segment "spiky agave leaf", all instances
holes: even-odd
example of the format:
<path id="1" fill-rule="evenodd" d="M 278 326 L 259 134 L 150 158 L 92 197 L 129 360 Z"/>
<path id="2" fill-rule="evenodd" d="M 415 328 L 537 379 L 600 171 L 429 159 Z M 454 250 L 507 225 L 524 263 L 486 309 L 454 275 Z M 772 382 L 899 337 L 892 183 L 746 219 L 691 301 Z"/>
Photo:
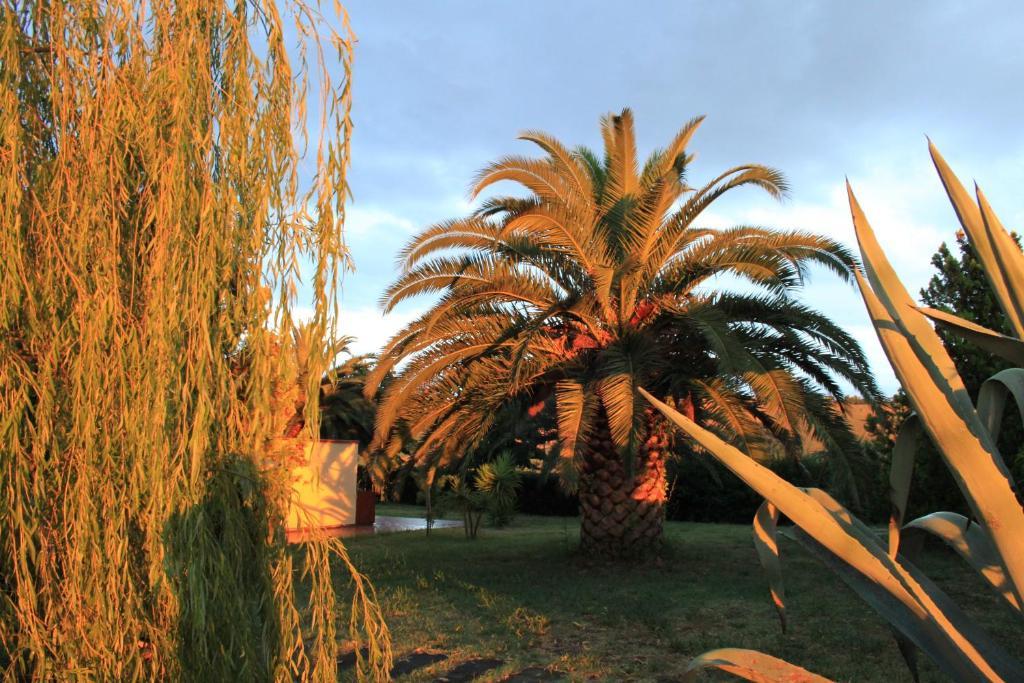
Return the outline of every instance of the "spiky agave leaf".
<path id="1" fill-rule="evenodd" d="M 940 589 L 919 570 L 902 558 L 891 558 L 878 542 L 877 536 L 847 510 L 821 491 L 802 491 L 657 399 L 641 388 L 640 392 L 657 409 L 747 484 L 772 503 L 804 533 L 797 538 L 837 572 L 844 581 L 947 673 L 959 679 L 1015 680 L 1024 674 L 1024 669 L 973 624 Z"/>
<path id="2" fill-rule="evenodd" d="M 770 501 L 765 500 L 758 509 L 755 515 L 753 525 L 754 543 L 761 565 L 768 577 L 773 604 L 778 614 L 782 631 L 786 631 L 786 623 L 785 592 L 779 554 L 777 535 L 777 525 L 779 518 L 779 511 Z"/>
<path id="3" fill-rule="evenodd" d="M 1019 412 L 1024 419 L 1024 368 L 1008 368 L 997 373 L 985 381 L 979 390 L 977 411 L 992 439 L 998 439 L 1000 432 L 1007 398 L 1012 397 L 1017 406 Z"/>
<path id="4" fill-rule="evenodd" d="M 684 674 L 683 681 L 695 681 L 702 670 L 715 668 L 755 683 L 775 683 L 781 681 L 793 683 L 829 683 L 829 679 L 825 678 L 785 661 L 757 651 L 738 648 L 721 648 L 704 653 L 690 661 Z"/>
<path id="5" fill-rule="evenodd" d="M 868 275 L 854 274 L 883 347 L 918 413 L 900 434 L 891 480 L 893 506 L 888 553 L 883 553 L 873 532 L 827 494 L 813 489 L 802 493 L 769 471 L 758 468 L 733 448 L 640 389 L 641 393 L 694 439 L 796 523 L 795 537 L 828 565 L 897 629 L 900 648 L 916 676 L 914 646 L 923 649 L 938 665 L 955 678 L 1013 681 L 1024 676 L 1024 667 L 992 643 L 949 598 L 898 552 L 901 530 L 913 546 L 926 533 L 940 537 L 964 557 L 1017 611 L 1021 610 L 1024 511 L 1016 500 L 1014 483 L 995 445 L 1006 397 L 1012 394 L 1024 412 L 1024 371 L 1015 367 L 985 382 L 977 411 L 970 402 L 948 355 L 896 277 L 850 189 L 851 212 Z M 974 206 L 933 145 L 931 153 L 962 224 L 977 242 L 989 279 L 1010 319 L 1023 307 L 1024 261 L 979 192 L 979 206 Z M 939 512 L 913 521 L 901 528 L 911 478 L 915 431 L 924 427 L 942 453 L 978 520 L 974 523 L 960 515 Z M 1015 352 L 1014 344 L 1002 341 L 992 332 L 940 314 L 934 317 L 989 344 Z M 762 544 L 770 564 L 774 562 L 769 546 Z M 757 520 L 763 531 L 771 528 L 764 519 Z"/>
<path id="6" fill-rule="evenodd" d="M 1004 239 L 1012 241 L 979 192 L 978 198 L 981 207 L 973 201 L 934 144 L 929 139 L 929 152 L 958 218 L 977 253 L 986 276 L 1017 337 L 1024 339 L 1024 277 L 1021 273 L 1024 268 L 1020 255 L 1020 250 L 1008 249 Z M 997 257 L 997 250 L 1003 253 Z"/>
<path id="7" fill-rule="evenodd" d="M 1022 611 L 1021 605 L 1010 584 L 999 559 L 997 551 L 990 538 L 981 525 L 971 523 L 969 519 L 957 513 L 949 512 L 937 512 L 909 521 L 903 528 L 903 538 L 912 539 L 914 532 L 939 538 L 966 560 L 996 591 L 1000 596 L 1018 612 Z"/>
<path id="8" fill-rule="evenodd" d="M 920 307 L 919 311 L 943 329 L 967 340 L 987 351 L 1017 365 L 1024 365 L 1024 341 L 1004 335 L 967 320 L 934 308 Z"/>
<path id="9" fill-rule="evenodd" d="M 911 414 L 902 424 L 893 447 L 889 476 L 891 509 L 889 525 L 889 555 L 894 558 L 899 550 L 900 534 L 904 522 L 912 479 L 913 468 L 919 441 L 923 436 L 923 430 L 916 414 Z"/>
<path id="10" fill-rule="evenodd" d="M 873 282 L 871 287 L 858 273 L 858 283 L 882 345 L 923 425 L 943 456 L 974 514 L 991 535 L 1018 601 L 1024 590 L 1024 553 L 1020 553 L 1020 539 L 1024 537 L 1024 513 L 1012 489 L 1012 478 L 991 436 L 984 427 L 968 397 L 951 359 L 933 330 L 912 304 L 908 295 L 889 264 L 852 193 L 850 197 L 855 227 L 864 252 L 866 269 Z"/>

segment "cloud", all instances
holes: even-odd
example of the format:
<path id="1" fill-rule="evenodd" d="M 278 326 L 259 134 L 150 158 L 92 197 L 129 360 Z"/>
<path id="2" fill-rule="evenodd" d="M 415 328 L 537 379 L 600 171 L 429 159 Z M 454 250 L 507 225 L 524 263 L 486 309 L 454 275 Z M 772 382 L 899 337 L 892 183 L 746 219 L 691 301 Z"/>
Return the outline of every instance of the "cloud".
<path id="1" fill-rule="evenodd" d="M 340 336 L 352 337 L 353 341 L 349 345 L 349 350 L 353 355 L 372 354 L 378 353 L 392 336 L 423 313 L 425 309 L 419 308 L 395 312 L 385 315 L 377 307 L 363 306 L 341 307 L 337 327 L 337 331 Z M 308 306 L 298 306 L 293 309 L 293 319 L 300 323 L 313 317 L 313 309 Z"/>
<path id="2" fill-rule="evenodd" d="M 413 234 L 418 227 L 412 220 L 375 205 L 361 205 L 354 202 L 346 211 L 345 229 L 347 238 L 353 240 L 384 232 L 392 233 L 396 231 L 409 235 Z"/>
<path id="3" fill-rule="evenodd" d="M 640 154 L 665 144 L 685 120 L 700 112 L 709 115 L 691 146 L 699 155 L 691 182 L 697 184 L 736 164 L 755 161 L 779 167 L 790 177 L 794 199 L 777 205 L 751 189 L 729 194 L 706 219 L 711 224 L 755 223 L 819 231 L 855 248 L 843 182 L 846 173 L 896 270 L 914 296 L 931 275 L 930 258 L 942 241 L 952 240 L 957 224 L 929 160 L 923 135 L 930 134 L 967 184 L 976 175 L 1008 228 L 1021 229 L 1024 207 L 1018 188 L 1024 183 L 1024 131 L 1019 124 L 1024 101 L 1012 84 L 1024 67 L 1024 52 L 1015 48 L 1024 7 L 1020 2 L 993 2 L 981 13 L 954 1 L 903 6 L 874 0 L 856 5 L 797 3 L 785 9 L 726 0 L 715 4 L 641 3 L 624 13 L 616 4 L 573 0 L 560 3 L 492 4 L 485 13 L 469 0 L 398 5 L 367 0 L 346 2 L 357 35 L 353 146 L 348 234 L 357 272 L 345 279 L 344 296 L 353 320 L 376 329 L 383 321 L 372 304 L 397 274 L 393 256 L 419 227 L 467 213 L 465 189 L 480 168 L 505 154 L 538 154 L 535 148 L 514 138 L 523 128 L 545 129 L 569 145 L 601 146 L 597 117 L 626 105 L 635 109 Z M 886 391 L 896 386 L 854 289 L 817 272 L 804 293 L 805 300 L 859 336 Z M 615 34 L 616 39 L 592 50 L 593 35 Z"/>
<path id="4" fill-rule="evenodd" d="M 356 306 L 349 308 L 342 307 L 338 327 L 340 333 L 355 338 L 349 349 L 355 354 L 378 353 L 393 335 L 422 314 L 423 309 L 414 309 L 397 311 L 384 315 L 377 307 Z"/>

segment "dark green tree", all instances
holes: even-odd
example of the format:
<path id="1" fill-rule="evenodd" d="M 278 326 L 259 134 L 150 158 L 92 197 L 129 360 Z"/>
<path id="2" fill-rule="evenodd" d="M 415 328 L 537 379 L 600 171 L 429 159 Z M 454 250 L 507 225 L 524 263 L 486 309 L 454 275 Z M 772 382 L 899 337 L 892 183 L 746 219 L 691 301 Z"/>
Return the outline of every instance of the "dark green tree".
<path id="1" fill-rule="evenodd" d="M 957 231 L 955 252 L 944 241 L 930 260 L 936 271 L 920 294 L 922 302 L 931 307 L 946 311 L 1003 334 L 1011 334 L 1011 330 L 987 280 L 976 251 L 962 231 Z M 940 509 L 966 512 L 963 497 L 938 453 L 929 441 L 922 439 L 915 463 L 915 485 L 910 503 L 912 516 Z M 982 382 L 1008 366 L 1007 362 L 940 328 L 936 329 L 953 360 L 971 398 L 976 401 Z M 872 446 L 879 454 L 884 473 L 887 473 L 890 452 L 903 421 L 910 412 L 906 396 L 900 389 L 889 402 L 889 409 L 868 420 L 867 428 L 872 437 Z M 1024 433 L 1016 407 L 1009 403 L 998 445 L 1017 477 L 1024 475 L 1024 461 L 1020 446 Z"/>
<path id="2" fill-rule="evenodd" d="M 956 237 L 958 256 L 954 254 L 944 242 L 932 258 L 932 264 L 937 270 L 921 293 L 922 301 L 929 306 L 944 310 L 998 332 L 1012 335 L 1009 324 L 990 287 L 975 249 L 962 231 L 958 231 Z M 953 360 L 972 399 L 976 401 L 982 382 L 1011 364 L 956 336 L 946 332 L 940 327 L 937 331 Z M 1017 477 L 1024 475 L 1024 432 L 1019 413 L 1012 402 L 1008 402 L 999 441 L 1000 450 Z M 1014 239 L 1020 247 L 1019 235 L 1012 233 Z"/>
<path id="3" fill-rule="evenodd" d="M 944 241 L 930 261 L 936 270 L 926 287 L 921 290 L 921 299 L 928 306 L 949 312 L 1003 334 L 1012 334 L 1009 325 L 990 287 L 975 250 L 961 230 L 956 233 L 956 255 Z M 945 331 L 940 327 L 937 331 L 953 360 L 972 399 L 976 400 L 981 384 L 995 373 L 1009 366 L 1007 362 L 994 356 L 981 348 Z"/>
<path id="4" fill-rule="evenodd" d="M 361 449 L 367 448 L 373 435 L 376 403 L 364 396 L 364 388 L 366 379 L 373 366 L 375 358 L 371 355 L 352 355 L 338 365 L 322 380 L 320 390 L 320 407 L 321 413 L 320 438 L 358 441 Z M 345 338 L 341 353 L 347 353 L 351 338 Z"/>

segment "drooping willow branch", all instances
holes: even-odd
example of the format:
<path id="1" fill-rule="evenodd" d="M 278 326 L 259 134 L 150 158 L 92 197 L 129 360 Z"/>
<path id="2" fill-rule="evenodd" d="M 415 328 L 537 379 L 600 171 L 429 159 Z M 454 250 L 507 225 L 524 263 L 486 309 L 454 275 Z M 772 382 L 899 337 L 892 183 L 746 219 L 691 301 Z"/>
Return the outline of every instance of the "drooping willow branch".
<path id="1" fill-rule="evenodd" d="M 333 679 L 336 617 L 327 545 L 311 543 L 305 553 L 286 550 L 279 528 L 288 470 L 274 462 L 275 416 L 286 358 L 278 341 L 290 326 L 301 275 L 311 282 L 313 310 L 305 365 L 306 429 L 317 427 L 316 391 L 337 322 L 336 294 L 347 255 L 342 233 L 349 147 L 353 38 L 343 9 L 338 7 L 339 32 L 301 0 L 280 9 L 274 0 L 180 0 L 173 2 L 0 0 L 0 455 L 0 673 L 6 678 L 184 679 L 188 680 Z M 344 556 L 342 564 L 353 570 L 355 609 L 349 636 L 371 644 L 367 676 L 384 677 L 388 660 L 387 634 L 365 582 Z M 307 113 L 307 94 L 315 95 L 316 106 Z"/>

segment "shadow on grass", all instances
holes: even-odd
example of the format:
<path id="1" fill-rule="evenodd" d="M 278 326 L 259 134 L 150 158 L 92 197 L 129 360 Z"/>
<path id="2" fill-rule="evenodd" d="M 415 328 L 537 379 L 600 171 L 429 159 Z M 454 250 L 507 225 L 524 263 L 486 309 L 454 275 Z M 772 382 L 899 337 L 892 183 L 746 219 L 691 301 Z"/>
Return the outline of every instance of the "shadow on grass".
<path id="1" fill-rule="evenodd" d="M 668 522 L 662 561 L 643 564 L 592 563 L 575 554 L 578 525 L 573 519 L 521 517 L 507 530 L 482 529 L 479 541 L 466 541 L 460 532 L 434 531 L 429 539 L 422 532 L 349 541 L 352 557 L 374 582 L 392 632 L 396 652 L 423 647 L 449 652 L 454 662 L 475 657 L 498 657 L 507 663 L 492 679 L 532 666 L 556 668 L 574 679 L 643 680 L 679 676 L 692 656 L 717 647 L 748 647 L 780 656 L 835 680 L 910 680 L 887 625 L 830 572 L 793 542 L 781 540 L 791 625 L 790 633 L 781 634 L 747 526 Z M 922 558 L 923 567 L 973 616 L 1017 656 L 1024 654 L 1013 617 L 972 571 L 938 547 Z M 943 680 L 929 663 L 924 663 L 922 680 Z"/>

